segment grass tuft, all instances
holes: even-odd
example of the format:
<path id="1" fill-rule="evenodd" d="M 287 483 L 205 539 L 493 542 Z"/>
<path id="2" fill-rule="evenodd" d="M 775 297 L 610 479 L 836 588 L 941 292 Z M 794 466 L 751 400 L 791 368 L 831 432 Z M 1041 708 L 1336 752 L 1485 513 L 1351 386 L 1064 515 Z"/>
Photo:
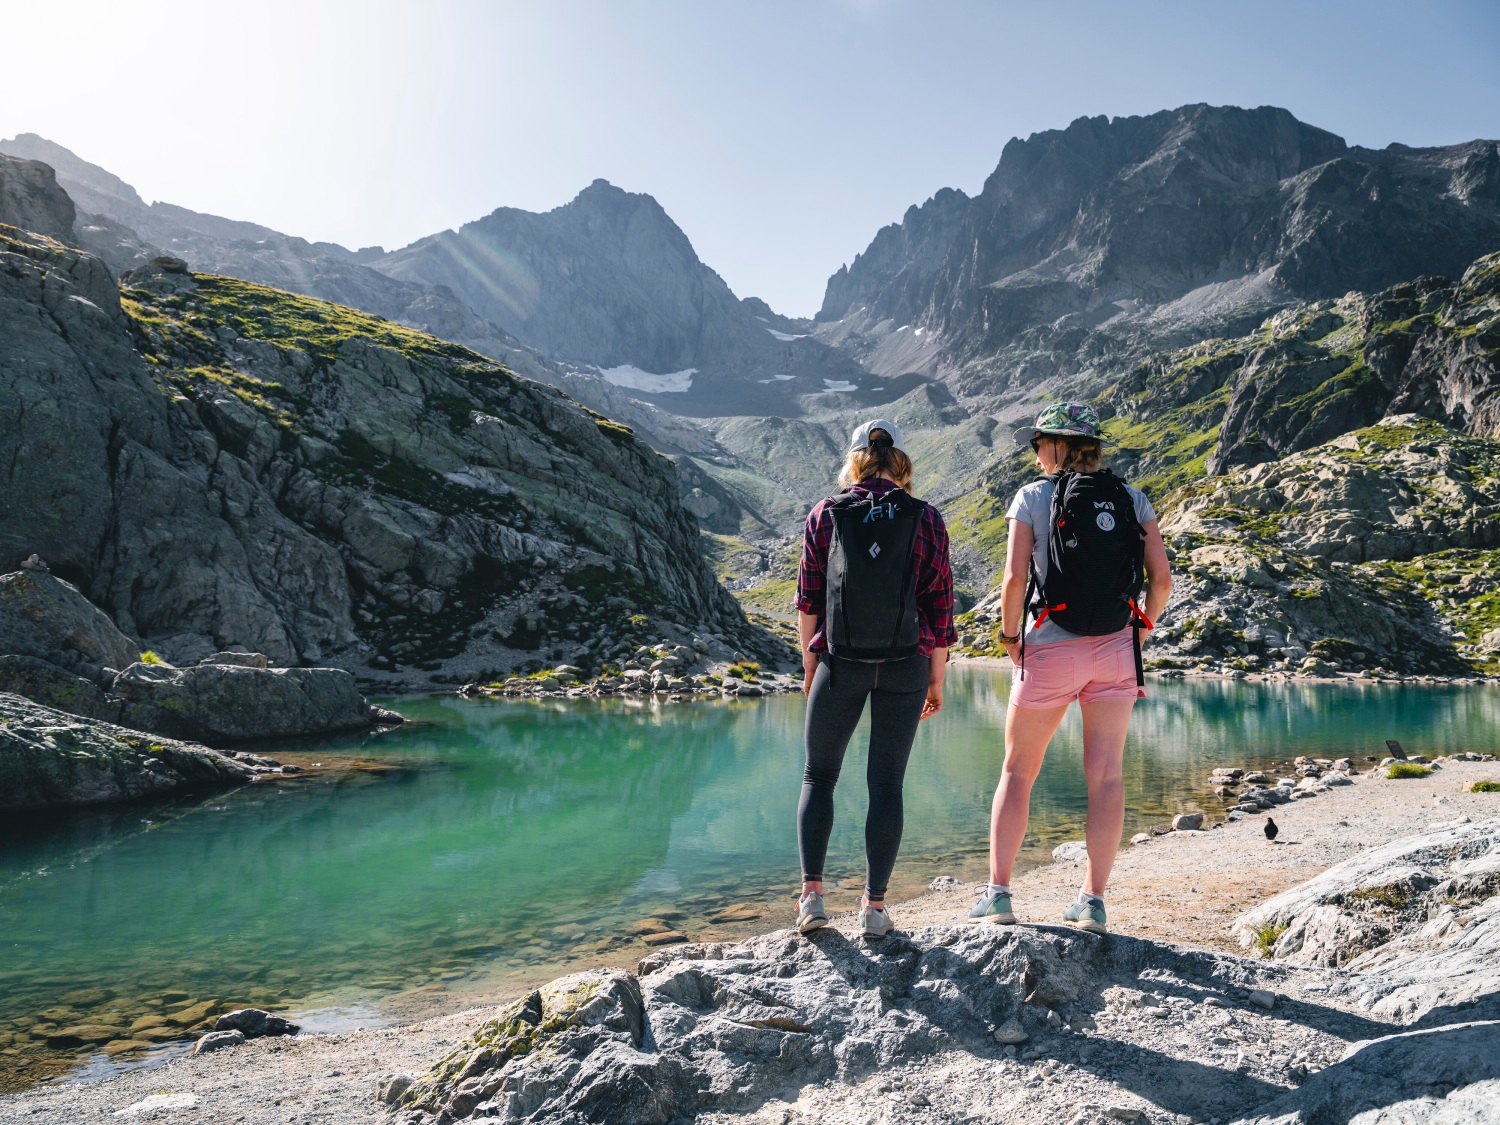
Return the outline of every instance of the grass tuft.
<path id="1" fill-rule="evenodd" d="M 1406 762 L 1396 762 L 1387 768 L 1385 775 L 1387 779 L 1402 779 L 1421 778 L 1429 776 L 1432 772 L 1429 767 L 1418 763 Z"/>
<path id="2" fill-rule="evenodd" d="M 1251 931 L 1253 935 L 1253 947 L 1258 957 L 1262 959 L 1271 959 L 1274 945 L 1288 928 L 1288 923 L 1260 923 L 1252 926 Z"/>

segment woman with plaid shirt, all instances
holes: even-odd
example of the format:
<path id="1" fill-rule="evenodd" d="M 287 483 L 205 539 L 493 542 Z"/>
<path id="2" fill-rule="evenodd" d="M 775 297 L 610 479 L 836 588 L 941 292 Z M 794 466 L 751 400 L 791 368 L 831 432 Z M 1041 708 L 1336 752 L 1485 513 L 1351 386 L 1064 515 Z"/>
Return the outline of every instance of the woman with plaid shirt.
<path id="1" fill-rule="evenodd" d="M 850 659 L 827 652 L 825 584 L 834 525 L 831 499 L 816 504 L 807 520 L 796 598 L 804 669 L 804 691 L 808 698 L 805 727 L 806 766 L 798 812 L 798 834 L 803 886 L 796 924 L 803 933 L 828 923 L 822 897 L 822 873 L 834 817 L 833 795 L 847 745 L 869 699 L 872 717 L 867 772 L 869 803 L 866 824 L 867 876 L 859 917 L 865 935 L 880 937 L 894 928 L 883 902 L 899 848 L 903 826 L 902 782 L 918 723 L 941 710 L 948 649 L 956 640 L 948 534 L 936 507 L 922 505 L 913 546 L 914 592 L 918 635 L 915 655 L 881 661 Z M 839 480 L 853 497 L 878 500 L 897 489 L 909 490 L 913 470 L 896 425 L 876 419 L 855 429 Z"/>

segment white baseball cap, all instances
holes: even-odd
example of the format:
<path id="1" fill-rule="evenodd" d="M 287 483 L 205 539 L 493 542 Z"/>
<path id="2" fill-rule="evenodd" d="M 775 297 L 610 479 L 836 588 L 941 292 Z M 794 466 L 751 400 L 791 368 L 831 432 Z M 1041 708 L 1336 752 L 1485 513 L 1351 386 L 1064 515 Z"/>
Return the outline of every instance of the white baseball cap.
<path id="1" fill-rule="evenodd" d="M 894 448 L 903 451 L 901 430 L 893 423 L 884 419 L 875 419 L 863 423 L 855 429 L 851 436 L 849 448 L 850 452 L 866 449 L 870 447 L 870 433 L 875 430 L 884 430 L 890 435 Z"/>

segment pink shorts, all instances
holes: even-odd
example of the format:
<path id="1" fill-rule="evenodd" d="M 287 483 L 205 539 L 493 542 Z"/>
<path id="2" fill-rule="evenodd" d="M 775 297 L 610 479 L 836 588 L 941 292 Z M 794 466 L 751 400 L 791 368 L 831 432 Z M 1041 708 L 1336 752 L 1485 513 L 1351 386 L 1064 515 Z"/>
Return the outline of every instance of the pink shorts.
<path id="1" fill-rule="evenodd" d="M 1076 699 L 1081 703 L 1144 698 L 1146 693 L 1136 682 L 1132 631 L 1128 628 L 1113 635 L 1086 637 L 1027 647 L 1024 660 L 1024 680 L 1019 667 L 1013 668 L 1010 704 L 1030 708 L 1050 708 L 1065 705 Z"/>

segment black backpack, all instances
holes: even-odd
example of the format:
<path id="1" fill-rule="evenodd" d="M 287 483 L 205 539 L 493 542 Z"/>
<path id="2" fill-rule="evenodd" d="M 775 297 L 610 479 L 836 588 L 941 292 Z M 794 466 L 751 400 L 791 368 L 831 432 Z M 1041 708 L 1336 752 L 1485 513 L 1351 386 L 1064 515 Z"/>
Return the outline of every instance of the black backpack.
<path id="1" fill-rule="evenodd" d="M 924 504 L 897 487 L 879 497 L 846 492 L 828 501 L 833 528 L 826 567 L 825 638 L 829 653 L 842 658 L 869 661 L 886 661 L 906 658 L 918 653 L 919 633 L 915 593 L 915 547 Z"/>
<path id="2" fill-rule="evenodd" d="M 1026 601 L 1038 625 L 1049 616 L 1066 631 L 1081 636 L 1102 636 L 1133 626 L 1137 683 L 1145 684 L 1138 631 L 1150 625 L 1136 604 L 1143 584 L 1145 534 L 1125 483 L 1108 469 L 1091 472 L 1066 471 L 1056 475 L 1049 520 L 1047 549 L 1048 571 L 1045 583 L 1039 580 L 1035 566 L 1031 564 Z M 1024 638 L 1021 669 L 1024 676 Z"/>

